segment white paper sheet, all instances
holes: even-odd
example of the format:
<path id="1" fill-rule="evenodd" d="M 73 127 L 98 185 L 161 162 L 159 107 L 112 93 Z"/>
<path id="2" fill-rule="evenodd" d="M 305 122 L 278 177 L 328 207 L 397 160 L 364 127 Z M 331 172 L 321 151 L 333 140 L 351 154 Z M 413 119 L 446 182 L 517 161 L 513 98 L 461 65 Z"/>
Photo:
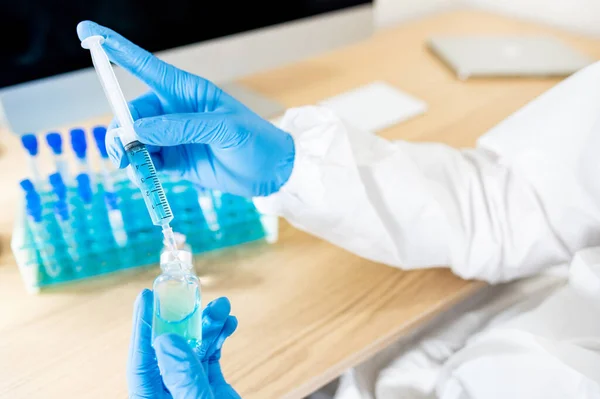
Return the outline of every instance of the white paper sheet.
<path id="1" fill-rule="evenodd" d="M 370 84 L 348 91 L 327 99 L 318 103 L 331 109 L 348 122 L 361 129 L 375 133 L 381 130 L 414 117 L 427 111 L 427 104 L 423 101 L 414 97 L 383 81 L 377 81 Z"/>

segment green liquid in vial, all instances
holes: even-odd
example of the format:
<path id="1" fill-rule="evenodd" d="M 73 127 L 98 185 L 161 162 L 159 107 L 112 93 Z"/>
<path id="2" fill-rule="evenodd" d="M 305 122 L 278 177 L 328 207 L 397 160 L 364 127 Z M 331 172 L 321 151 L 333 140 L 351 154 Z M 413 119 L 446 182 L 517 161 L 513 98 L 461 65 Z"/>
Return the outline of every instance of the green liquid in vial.
<path id="1" fill-rule="evenodd" d="M 177 276 L 169 275 L 167 276 L 163 275 L 156 280 L 154 286 L 154 307 L 153 330 L 153 339 L 159 335 L 167 333 L 174 333 L 186 339 L 191 346 L 195 348 L 199 348 L 202 340 L 202 319 L 201 300 L 199 286 L 197 278 L 192 275 L 187 274 Z"/>

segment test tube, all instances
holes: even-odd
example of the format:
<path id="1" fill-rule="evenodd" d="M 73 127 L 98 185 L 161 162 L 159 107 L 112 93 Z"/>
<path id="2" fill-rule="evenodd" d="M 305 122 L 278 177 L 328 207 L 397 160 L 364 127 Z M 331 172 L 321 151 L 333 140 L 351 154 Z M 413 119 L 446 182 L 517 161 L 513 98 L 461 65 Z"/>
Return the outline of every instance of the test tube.
<path id="1" fill-rule="evenodd" d="M 97 126 L 93 128 L 93 135 L 99 152 L 101 157 L 101 164 L 102 182 L 105 192 L 115 192 L 114 183 L 113 179 L 110 173 L 112 167 L 110 162 L 108 158 L 108 155 L 105 144 L 106 128 L 102 126 Z"/>
<path id="2" fill-rule="evenodd" d="M 198 201 L 204 217 L 209 228 L 213 232 L 217 234 L 217 238 L 220 238 L 220 225 L 218 221 L 213 194 L 201 188 L 198 192 Z"/>
<path id="3" fill-rule="evenodd" d="M 95 126 L 92 131 L 95 142 L 101 158 L 101 166 L 102 174 L 105 176 L 109 175 L 112 170 L 114 169 L 108 155 L 105 142 L 105 139 L 107 131 L 106 127 L 102 126 Z"/>
<path id="4" fill-rule="evenodd" d="M 40 176 L 38 161 L 37 157 L 39 149 L 38 142 L 36 135 L 31 133 L 29 134 L 25 134 L 21 136 L 22 145 L 26 150 L 29 156 L 27 157 L 28 165 L 30 172 L 31 181 L 34 185 L 36 187 L 40 188 L 42 184 L 41 174 Z"/>
<path id="5" fill-rule="evenodd" d="M 93 195 L 88 174 L 81 173 L 76 177 L 77 183 L 77 192 L 82 200 L 86 217 L 86 222 L 93 222 Z M 109 207 L 109 222 L 114 237 L 119 245 L 125 245 L 127 239 L 121 214 L 117 206 L 116 208 L 117 212 L 112 212 Z M 111 202 L 111 205 L 116 206 L 117 202 Z M 95 226 L 88 226 L 88 231 Z M 114 220 L 111 222 L 111 215 Z"/>
<path id="6" fill-rule="evenodd" d="M 63 154 L 63 147 L 62 136 L 57 132 L 51 132 L 46 134 L 46 140 L 48 145 L 52 151 L 57 172 L 62 176 L 62 181 L 66 182 L 70 181 L 69 180 L 68 164 Z"/>
<path id="7" fill-rule="evenodd" d="M 75 262 L 79 260 L 78 246 L 76 238 L 76 233 L 74 228 L 67 196 L 67 189 L 62 178 L 60 173 L 57 172 L 49 176 L 49 180 L 57 199 L 55 202 L 54 211 L 56 215 L 59 226 L 65 242 L 67 246 L 67 250 L 72 260 Z"/>
<path id="8" fill-rule="evenodd" d="M 78 163 L 79 169 L 79 174 L 87 174 L 90 180 L 90 184 L 92 188 L 92 192 L 94 192 L 94 184 L 93 177 L 91 169 L 87 156 L 87 144 L 85 132 L 82 128 L 75 128 L 70 130 L 71 143 L 73 151 L 75 152 Z"/>
<path id="9" fill-rule="evenodd" d="M 92 219 L 92 206 L 93 194 L 89 175 L 85 173 L 82 173 L 76 176 L 77 186 L 77 192 L 83 203 L 84 208 L 86 216 L 86 220 L 89 221 Z"/>
<path id="10" fill-rule="evenodd" d="M 43 211 L 41 197 L 37 192 L 32 181 L 28 179 L 24 179 L 19 183 L 25 192 L 26 209 L 28 224 L 33 237 L 34 243 L 40 254 L 46 273 L 51 277 L 57 277 L 60 273 L 60 266 L 54 257 L 54 252 L 48 244 L 51 238 L 43 219 Z"/>
<path id="11" fill-rule="evenodd" d="M 56 197 L 56 201 L 61 201 L 68 202 L 68 197 L 67 199 L 68 194 L 66 186 L 62 177 L 60 173 L 57 172 L 49 175 L 49 181 L 54 193 Z"/>
<path id="12" fill-rule="evenodd" d="M 109 172 L 112 168 L 105 145 L 106 128 L 103 126 L 95 126 L 92 131 L 97 147 L 101 157 L 101 162 L 102 182 L 104 189 L 104 196 L 108 211 L 109 222 L 116 242 L 119 246 L 124 247 L 127 243 L 127 235 L 124 227 L 124 223 L 121 211 L 119 205 L 119 198 L 116 192 L 113 175 Z"/>
<path id="13" fill-rule="evenodd" d="M 105 192 L 105 199 L 108 210 L 108 215 L 109 221 L 115 240 L 120 247 L 126 246 L 127 242 L 127 234 L 124 225 L 123 217 L 121 211 L 119 207 L 118 196 L 113 192 Z"/>

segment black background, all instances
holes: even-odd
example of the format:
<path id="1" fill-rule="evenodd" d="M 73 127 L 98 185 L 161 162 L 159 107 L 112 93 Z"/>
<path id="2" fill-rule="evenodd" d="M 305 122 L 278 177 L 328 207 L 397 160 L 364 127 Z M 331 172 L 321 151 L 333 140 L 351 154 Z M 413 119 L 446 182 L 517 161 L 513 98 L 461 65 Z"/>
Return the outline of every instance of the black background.
<path id="1" fill-rule="evenodd" d="M 82 49 L 76 34 L 76 26 L 79 21 L 88 19 L 112 28 L 137 44 L 153 52 L 285 22 L 326 12 L 371 2 L 372 0 L 252 0 L 241 1 L 167 0 L 13 0 L 0 0 L 0 88 L 91 66 L 91 59 L 88 52 Z"/>

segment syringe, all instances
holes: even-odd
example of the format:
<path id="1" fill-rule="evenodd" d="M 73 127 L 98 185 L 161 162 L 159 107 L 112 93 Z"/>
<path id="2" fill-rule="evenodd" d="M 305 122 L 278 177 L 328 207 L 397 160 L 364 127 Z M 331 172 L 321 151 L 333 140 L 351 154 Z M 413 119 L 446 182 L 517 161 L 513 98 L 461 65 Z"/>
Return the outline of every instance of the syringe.
<path id="1" fill-rule="evenodd" d="M 169 223 L 173 220 L 173 215 L 150 155 L 145 145 L 138 140 L 133 125 L 133 120 L 126 102 L 109 60 L 102 46 L 105 39 L 101 36 L 91 36 L 82 41 L 82 47 L 90 50 L 94 67 L 98 75 L 106 96 L 120 125 L 120 138 L 130 163 L 129 167 L 135 180 L 136 185 L 140 188 L 146 205 L 154 225 L 161 226 L 165 241 L 172 250 L 176 251 L 176 240 Z"/>
<path id="2" fill-rule="evenodd" d="M 106 180 L 110 180 L 110 172 L 114 169 L 109 158 L 105 143 L 105 139 L 107 131 L 106 127 L 102 126 L 97 126 L 92 129 L 92 131 L 96 144 L 97 148 L 101 158 L 100 162 L 101 172 L 104 177 L 104 184 L 107 184 Z"/>

